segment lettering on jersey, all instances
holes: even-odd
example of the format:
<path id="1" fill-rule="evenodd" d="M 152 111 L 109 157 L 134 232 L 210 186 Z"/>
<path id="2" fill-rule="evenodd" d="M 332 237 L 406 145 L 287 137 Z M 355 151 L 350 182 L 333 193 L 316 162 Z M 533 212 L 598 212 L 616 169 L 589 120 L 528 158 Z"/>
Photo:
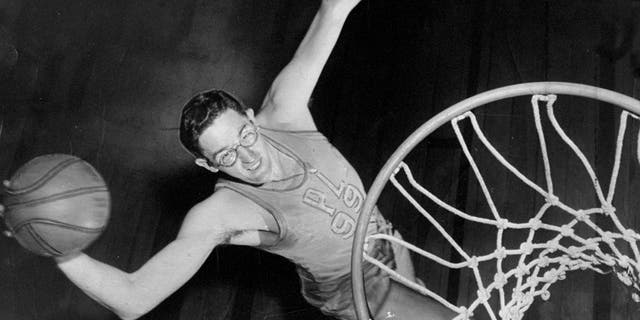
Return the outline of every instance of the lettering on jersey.
<path id="1" fill-rule="evenodd" d="M 331 201 L 328 195 L 332 194 L 338 199 L 348 208 L 352 209 L 355 214 L 359 213 L 362 207 L 364 197 L 362 192 L 356 187 L 343 181 L 337 184 L 333 183 L 330 179 L 320 172 L 316 172 L 316 175 L 319 179 L 328 189 L 331 193 L 324 193 L 326 192 L 315 188 L 308 188 L 305 192 L 302 199 L 304 203 L 325 213 L 333 217 L 330 228 L 333 233 L 343 236 L 346 239 L 352 236 L 355 231 L 356 222 L 354 218 L 348 214 L 342 211 L 338 211 L 335 204 L 327 203 Z"/>
<path id="2" fill-rule="evenodd" d="M 341 198 L 345 188 L 345 184 L 344 181 L 340 181 L 340 182 L 339 186 L 334 184 L 329 180 L 330 179 L 320 172 L 315 173 L 321 181 L 334 193 L 336 197 Z"/>
<path id="3" fill-rule="evenodd" d="M 363 203 L 363 194 L 354 186 L 350 184 L 346 184 L 343 180 L 337 185 L 330 181 L 329 178 L 320 172 L 316 172 L 318 177 L 333 193 L 336 197 L 341 198 L 346 206 L 350 208 L 354 209 L 355 212 L 359 212 Z"/>
<path id="4" fill-rule="evenodd" d="M 335 233 L 343 236 L 345 239 L 351 237 L 355 231 L 356 222 L 352 217 L 343 212 L 338 212 L 338 214 L 333 218 L 331 226 L 331 230 Z"/>
<path id="5" fill-rule="evenodd" d="M 305 191 L 303 198 L 304 203 L 313 207 L 319 209 L 332 216 L 335 214 L 336 210 L 335 208 L 328 207 L 326 204 L 326 199 L 325 194 L 318 190 L 313 188 L 310 188 Z"/>
<path id="6" fill-rule="evenodd" d="M 348 207 L 353 208 L 355 212 L 360 212 L 361 207 L 363 204 L 363 196 L 361 192 L 353 186 L 352 185 L 348 185 L 345 191 L 345 193 L 343 197 L 344 202 Z"/>

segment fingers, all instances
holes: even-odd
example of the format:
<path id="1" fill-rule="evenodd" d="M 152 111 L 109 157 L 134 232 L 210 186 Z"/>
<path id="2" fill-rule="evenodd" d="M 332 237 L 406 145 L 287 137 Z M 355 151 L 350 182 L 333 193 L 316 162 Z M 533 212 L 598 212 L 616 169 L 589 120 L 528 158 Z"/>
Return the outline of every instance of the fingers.
<path id="1" fill-rule="evenodd" d="M 12 232 L 8 230 L 5 230 L 2 232 L 4 236 L 8 237 L 12 237 L 14 236 Z M 1 203 L 0 206 L 0 218 L 4 218 L 3 211 L 4 213 L 4 207 Z"/>
<path id="2" fill-rule="evenodd" d="M 6 237 L 13 237 L 13 233 L 11 231 L 5 230 L 1 233 Z M 0 202 L 0 218 L 4 218 L 4 214 L 5 208 Z M 10 184 L 10 181 L 8 180 L 4 180 L 2 183 L 5 188 L 8 188 Z"/>
<path id="3" fill-rule="evenodd" d="M 11 231 L 5 230 L 2 232 L 4 236 L 9 237 L 13 237 L 13 233 Z M 5 209 L 3 205 L 1 203 L 0 205 L 0 218 L 4 218 L 4 214 L 3 214 Z"/>
<path id="4" fill-rule="evenodd" d="M 0 218 L 3 217 L 3 214 L 5 210 L 5 208 L 0 202 Z M 8 180 L 3 180 L 3 182 L 2 183 L 5 188 L 9 188 L 10 184 L 10 181 Z"/>
<path id="5" fill-rule="evenodd" d="M 1 233 L 6 237 L 13 237 L 14 235 L 11 231 L 7 230 L 5 230 Z M 4 218 L 4 214 L 5 208 L 0 202 L 0 218 Z M 8 180 L 3 180 L 2 184 L 5 188 L 9 188 L 10 186 L 10 181 Z"/>
<path id="6" fill-rule="evenodd" d="M 1 203 L 0 205 L 0 218 L 4 218 L 4 212 L 5 208 Z M 7 230 L 6 230 L 2 232 L 4 236 L 9 237 L 13 237 L 13 233 Z"/>

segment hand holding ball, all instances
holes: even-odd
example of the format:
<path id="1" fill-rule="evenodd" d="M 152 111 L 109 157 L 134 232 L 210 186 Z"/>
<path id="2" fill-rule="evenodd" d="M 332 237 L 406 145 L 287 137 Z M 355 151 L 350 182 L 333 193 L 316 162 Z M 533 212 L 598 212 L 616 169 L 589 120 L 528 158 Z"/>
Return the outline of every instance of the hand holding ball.
<path id="1" fill-rule="evenodd" d="M 61 256 L 83 250 L 99 237 L 105 228 L 109 219 L 110 197 L 107 186 L 99 174 L 90 164 L 74 156 L 62 154 L 52 154 L 34 158 L 19 168 L 6 185 L 3 199 L 5 224 L 10 232 L 22 246 L 34 253 L 45 256 Z"/>

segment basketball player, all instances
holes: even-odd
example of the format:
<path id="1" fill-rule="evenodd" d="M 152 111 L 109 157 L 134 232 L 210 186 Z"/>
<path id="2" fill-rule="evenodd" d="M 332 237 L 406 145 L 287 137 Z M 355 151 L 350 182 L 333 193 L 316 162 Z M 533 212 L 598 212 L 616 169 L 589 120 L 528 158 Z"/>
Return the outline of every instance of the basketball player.
<path id="1" fill-rule="evenodd" d="M 180 138 L 185 147 L 196 157 L 195 163 L 209 171 L 223 174 L 211 196 L 193 207 L 186 216 L 176 239 L 160 251 L 134 273 L 126 273 L 82 254 L 57 258 L 58 265 L 68 278 L 91 297 L 124 319 L 135 319 L 148 312 L 180 287 L 193 276 L 217 245 L 226 244 L 255 246 L 287 258 L 296 264 L 304 298 L 326 314 L 341 319 L 355 319 L 351 290 L 350 271 L 350 254 L 356 218 L 365 198 L 363 185 L 354 169 L 317 129 L 307 105 L 313 89 L 346 19 L 359 0 L 323 0 L 309 29 L 290 62 L 276 78 L 256 114 L 228 93 L 214 90 L 198 94 L 187 103 L 182 112 Z M 379 319 L 451 319 L 454 315 L 438 305 L 396 283 L 376 267 L 366 263 L 364 270 L 371 311 Z M 368 249 L 370 254 L 408 277 L 413 278 L 413 270 L 407 251 L 393 250 L 386 241 L 371 243 Z M 368 232 L 393 232 L 377 211 L 369 224 Z"/>

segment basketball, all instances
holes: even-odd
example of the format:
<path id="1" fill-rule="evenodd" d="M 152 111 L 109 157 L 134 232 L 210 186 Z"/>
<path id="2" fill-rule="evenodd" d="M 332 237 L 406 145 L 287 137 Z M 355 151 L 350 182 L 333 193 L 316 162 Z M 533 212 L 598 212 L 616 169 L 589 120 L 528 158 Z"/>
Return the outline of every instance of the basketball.
<path id="1" fill-rule="evenodd" d="M 37 157 L 26 163 L 15 172 L 5 190 L 3 202 L 5 207 L 4 217 L 7 228 L 12 232 L 19 243 L 28 250 L 41 256 L 60 256 L 79 251 L 84 249 L 97 239 L 106 227 L 109 218 L 110 196 L 107 186 L 98 172 L 87 162 L 74 156 L 63 154 L 51 154 Z"/>

